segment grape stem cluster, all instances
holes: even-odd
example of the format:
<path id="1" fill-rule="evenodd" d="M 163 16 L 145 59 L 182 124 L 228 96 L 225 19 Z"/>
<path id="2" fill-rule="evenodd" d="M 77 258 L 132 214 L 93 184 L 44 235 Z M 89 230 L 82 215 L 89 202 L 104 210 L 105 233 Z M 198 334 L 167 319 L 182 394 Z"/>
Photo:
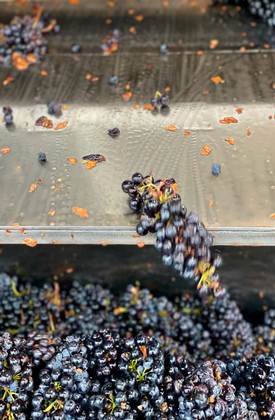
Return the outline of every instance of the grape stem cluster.
<path id="1" fill-rule="evenodd" d="M 196 214 L 190 212 L 188 215 L 186 207 L 182 205 L 181 198 L 178 192 L 178 187 L 176 182 L 173 178 L 154 180 L 153 176 L 149 175 L 144 177 L 139 173 L 134 173 L 131 180 L 125 180 L 122 184 L 123 191 L 128 194 L 130 198 L 129 205 L 132 210 L 139 214 L 139 221 L 136 228 L 137 233 L 142 236 L 148 233 L 156 233 L 156 241 L 155 246 L 162 255 L 162 261 L 164 265 L 171 266 L 185 279 L 194 280 L 198 289 L 202 292 L 207 292 L 212 291 L 215 295 L 220 293 L 222 289 L 219 284 L 219 276 L 216 269 L 221 265 L 221 257 L 218 255 L 212 256 L 210 249 L 213 242 L 213 238 L 207 231 L 205 227 Z"/>

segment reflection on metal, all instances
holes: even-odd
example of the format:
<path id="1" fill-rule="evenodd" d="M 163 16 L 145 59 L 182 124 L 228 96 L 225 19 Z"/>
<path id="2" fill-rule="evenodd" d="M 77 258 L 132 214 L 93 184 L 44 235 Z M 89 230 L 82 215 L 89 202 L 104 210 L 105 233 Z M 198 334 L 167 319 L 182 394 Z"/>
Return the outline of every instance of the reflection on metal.
<path id="1" fill-rule="evenodd" d="M 14 111 L 15 131 L 7 131 L 4 125 L 0 125 L 0 148 L 10 147 L 10 153 L 0 156 L 0 181 L 1 195 L 0 218 L 0 243 L 20 243 L 27 234 L 41 243 L 84 243 L 97 244 L 104 240 L 116 244 L 135 244 L 137 239 L 132 238 L 136 217 L 128 210 L 126 197 L 120 189 L 121 182 L 137 170 L 146 174 L 152 171 L 156 177 L 173 177 L 178 181 L 180 193 L 188 209 L 197 212 L 213 233 L 217 244 L 230 244 L 275 245 L 275 221 L 271 216 L 275 211 L 275 190 L 274 95 L 275 53 L 272 49 L 275 44 L 269 29 L 262 25 L 252 28 L 250 18 L 234 10 L 226 14 L 219 9 L 206 8 L 208 2 L 200 2 L 201 8 L 187 6 L 189 2 L 173 1 L 169 10 L 159 7 L 160 1 L 131 1 L 122 3 L 112 11 L 103 6 L 103 1 L 83 1 L 79 7 L 69 7 L 66 1 L 45 2 L 47 8 L 59 18 L 63 34 L 49 40 L 49 55 L 41 65 L 33 66 L 29 71 L 18 73 L 15 69 L 0 67 L 0 106 L 11 105 Z M 64 130 L 56 131 L 35 127 L 36 118 L 47 114 L 46 104 L 50 99 L 70 106 L 54 124 L 68 119 L 68 125 Z M 114 25 L 122 31 L 120 52 L 110 56 L 101 56 L 100 41 L 110 29 L 104 23 L 105 17 L 114 17 Z M 168 85 L 171 90 L 171 106 L 169 112 L 156 114 L 143 110 L 143 105 L 147 103 L 157 90 L 163 91 Z M 134 24 L 139 28 L 136 38 L 128 34 L 129 25 L 133 24 L 126 11 L 131 6 L 144 15 L 144 22 Z M 102 153 L 107 160 L 87 172 L 81 157 L 91 153 Z M 0 18 L 9 21 L 14 11 L 6 2 L 0 4 Z M 83 52 L 77 61 L 68 53 L 73 42 L 80 42 Z M 89 217 L 83 220 L 71 212 L 74 206 L 88 209 Z M 158 54 L 160 39 L 168 44 L 170 53 L 163 57 Z M 122 101 L 126 83 L 130 83 L 133 96 L 130 102 Z M 108 137 L 108 129 L 118 126 L 122 133 L 116 140 Z M 210 173 L 213 162 L 221 163 L 221 174 L 216 178 Z M 108 86 L 108 79 L 113 72 L 119 76 L 119 84 L 115 87 Z M 218 121 L 230 116 L 237 118 L 238 124 L 223 125 Z M 39 150 L 46 153 L 48 161 L 45 165 L 38 164 L 37 155 Z M 17 223 L 26 228 L 24 236 L 17 229 L 6 232 L 7 228 Z M 201 156 L 200 151 L 205 144 L 213 148 L 210 156 Z M 43 182 L 31 194 L 28 189 L 38 178 Z M 175 124 L 179 129 L 174 133 L 164 130 L 167 124 Z M 87 71 L 100 79 L 96 83 L 85 79 Z M 208 50 L 211 39 L 219 39 L 216 50 Z M 2 82 L 9 75 L 14 77 L 13 83 L 3 87 Z M 218 75 L 224 80 L 224 84 L 214 84 L 210 79 Z M 239 50 L 242 45 L 248 47 L 252 41 L 255 48 L 245 51 Z M 79 159 L 77 165 L 72 165 L 67 161 L 71 157 Z M 236 145 L 232 146 L 224 141 L 233 137 Z M 48 76 L 40 76 L 41 69 L 47 70 Z M 152 243 L 152 238 L 144 238 L 145 243 Z M 243 108 L 243 113 L 237 114 L 236 108 Z M 190 131 L 190 135 L 184 136 L 183 131 Z M 20 7 L 21 13 L 28 4 Z M 205 49 L 202 55 L 196 52 Z"/>

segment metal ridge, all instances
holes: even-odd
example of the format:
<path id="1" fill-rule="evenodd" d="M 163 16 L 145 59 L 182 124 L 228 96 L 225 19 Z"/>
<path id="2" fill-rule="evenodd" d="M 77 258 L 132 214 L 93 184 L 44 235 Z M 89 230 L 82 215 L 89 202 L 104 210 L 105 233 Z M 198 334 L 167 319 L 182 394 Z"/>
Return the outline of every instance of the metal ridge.
<path id="1" fill-rule="evenodd" d="M 21 228 L 8 227 L 0 227 L 0 244 L 21 244 L 24 239 L 29 238 L 33 239 L 39 244 L 71 245 L 75 244 L 84 245 L 138 245 L 142 247 L 143 245 L 153 245 L 155 240 L 153 235 L 149 235 L 142 237 L 137 237 L 134 227 L 126 227 L 122 226 L 114 227 L 110 227 L 106 226 L 100 227 L 91 226 L 87 227 L 80 226 L 60 227 L 55 226 L 51 227 L 44 226 L 40 227 L 28 226 L 24 228 L 23 234 Z M 222 245 L 233 246 L 275 246 L 275 228 L 261 227 L 209 227 L 208 230 L 214 237 L 214 246 Z"/>

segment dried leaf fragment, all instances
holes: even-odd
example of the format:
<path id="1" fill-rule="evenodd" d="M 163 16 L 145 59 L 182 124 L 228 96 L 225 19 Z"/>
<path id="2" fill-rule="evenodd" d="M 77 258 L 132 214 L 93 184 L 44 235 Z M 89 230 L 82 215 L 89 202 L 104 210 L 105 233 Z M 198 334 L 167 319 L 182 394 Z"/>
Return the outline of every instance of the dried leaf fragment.
<path id="1" fill-rule="evenodd" d="M 226 117 L 218 121 L 222 124 L 238 123 L 238 120 L 236 118 L 232 117 Z"/>
<path id="2" fill-rule="evenodd" d="M 82 218 L 87 218 L 89 217 L 88 210 L 86 208 L 74 207 L 72 209 L 73 214 L 80 216 Z"/>
<path id="3" fill-rule="evenodd" d="M 11 83 L 14 79 L 12 76 L 7 76 L 3 81 L 3 85 L 5 86 Z"/>
<path id="4" fill-rule="evenodd" d="M 270 218 L 275 220 L 275 213 L 272 213 L 270 216 Z"/>
<path id="5" fill-rule="evenodd" d="M 63 129 L 67 126 L 68 122 L 67 120 L 65 121 L 64 121 L 60 123 L 57 124 L 54 128 L 54 130 L 59 130 Z"/>
<path id="6" fill-rule="evenodd" d="M 52 120 L 51 120 L 44 116 L 42 116 L 38 118 L 35 123 L 35 126 L 41 126 L 45 128 L 50 129 L 53 127 L 53 123 Z"/>
<path id="7" fill-rule="evenodd" d="M 37 245 L 37 241 L 31 238 L 25 238 L 21 243 L 26 245 L 30 247 L 35 247 Z"/>
<path id="8" fill-rule="evenodd" d="M 218 45 L 219 44 L 219 40 L 217 39 L 213 39 L 211 40 L 210 41 L 209 48 L 211 49 L 215 49 Z"/>
<path id="9" fill-rule="evenodd" d="M 192 133 L 189 131 L 184 131 L 183 134 L 184 136 L 188 136 Z"/>
<path id="10" fill-rule="evenodd" d="M 44 77 L 48 75 L 48 72 L 45 70 L 41 70 L 40 74 L 42 75 L 40 76 L 44 76 Z"/>
<path id="11" fill-rule="evenodd" d="M 214 202 L 211 198 L 209 201 L 209 208 L 212 208 L 214 204 Z"/>
<path id="12" fill-rule="evenodd" d="M 146 244 L 142 241 L 140 239 L 137 243 L 137 245 L 139 248 L 143 248 L 145 245 Z"/>
<path id="13" fill-rule="evenodd" d="M 201 155 L 205 156 L 210 154 L 212 150 L 212 148 L 210 146 L 204 145 L 201 150 Z"/>
<path id="14" fill-rule="evenodd" d="M 236 145 L 235 144 L 235 142 L 233 138 L 226 138 L 223 140 L 232 146 Z"/>
<path id="15" fill-rule="evenodd" d="M 124 92 L 126 93 L 122 94 L 122 99 L 127 102 L 128 101 L 131 99 L 133 94 L 131 93 L 133 92 L 127 91 L 129 92 Z"/>
<path id="16" fill-rule="evenodd" d="M 154 111 L 155 107 L 151 104 L 144 104 L 143 109 L 146 110 L 150 111 Z"/>
<path id="17" fill-rule="evenodd" d="M 173 132 L 179 129 L 178 128 L 178 127 L 172 124 L 168 125 L 165 127 L 166 132 L 167 131 L 171 131 Z"/>
<path id="18" fill-rule="evenodd" d="M 33 183 L 33 185 L 32 183 L 29 189 L 29 191 L 30 193 L 36 190 L 37 186 L 37 185 Z"/>
<path id="19" fill-rule="evenodd" d="M 80 0 L 68 0 L 69 4 L 72 5 L 78 5 L 80 2 Z"/>
<path id="20" fill-rule="evenodd" d="M 56 213 L 57 212 L 53 209 L 52 209 L 48 211 L 48 215 L 50 216 L 54 216 Z"/>
<path id="21" fill-rule="evenodd" d="M 247 128 L 246 129 L 246 136 L 249 136 L 247 137 L 251 136 L 252 132 L 251 134 L 251 131 L 249 127 Z"/>
<path id="22" fill-rule="evenodd" d="M 83 163 L 86 163 L 86 167 L 85 168 L 86 170 L 90 170 L 94 168 L 97 164 L 97 163 L 96 161 L 88 160 L 89 161 Z"/>
<path id="23" fill-rule="evenodd" d="M 72 165 L 76 165 L 78 161 L 76 158 L 67 158 L 67 161 Z"/>
<path id="24" fill-rule="evenodd" d="M 147 356 L 147 349 L 145 345 L 141 345 L 143 346 L 139 346 L 139 348 L 143 356 L 143 361 Z"/>
<path id="25" fill-rule="evenodd" d="M 12 150 L 8 147 L 4 147 L 2 148 L 1 149 L 1 153 L 6 154 L 10 152 Z"/>
<path id="26" fill-rule="evenodd" d="M 142 22 L 144 19 L 144 15 L 140 14 L 141 15 L 137 15 L 134 17 L 137 22 Z"/>
<path id="27" fill-rule="evenodd" d="M 242 114 L 243 112 L 243 108 L 240 107 L 236 109 L 236 111 L 238 114 Z"/>
<path id="28" fill-rule="evenodd" d="M 216 84 L 222 84 L 226 82 L 219 76 L 213 76 L 211 79 L 212 82 Z"/>

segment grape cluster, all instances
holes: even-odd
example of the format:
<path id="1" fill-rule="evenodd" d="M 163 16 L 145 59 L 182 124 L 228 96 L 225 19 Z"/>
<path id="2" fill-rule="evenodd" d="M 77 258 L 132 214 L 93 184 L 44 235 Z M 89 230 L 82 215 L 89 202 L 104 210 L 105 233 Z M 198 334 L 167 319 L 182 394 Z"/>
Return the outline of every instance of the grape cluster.
<path id="1" fill-rule="evenodd" d="M 47 41 L 44 35 L 49 32 L 58 33 L 60 29 L 55 20 L 52 20 L 47 12 L 42 12 L 42 8 L 38 8 L 36 16 L 25 15 L 27 16 L 21 17 L 17 16 L 13 18 L 9 25 L 2 25 L 0 28 L 0 63 L 9 64 L 13 61 L 15 57 L 23 60 L 26 58 L 31 58 L 28 62 L 23 61 L 27 68 L 29 63 L 41 60 L 47 53 Z M 34 57 L 30 57 L 29 54 L 33 54 Z"/>
<path id="2" fill-rule="evenodd" d="M 169 104 L 169 98 L 168 94 L 166 94 L 162 95 L 161 93 L 157 91 L 154 98 L 151 99 L 151 105 L 156 109 L 159 105 L 163 111 L 164 108 L 167 108 Z"/>
<path id="3" fill-rule="evenodd" d="M 193 280 L 197 283 L 197 287 L 203 291 L 210 289 L 217 293 L 220 291 L 219 282 L 219 277 L 216 270 L 221 264 L 221 259 L 218 255 L 212 258 L 210 248 L 213 242 L 211 235 L 207 231 L 205 227 L 196 214 L 190 212 L 188 215 L 186 207 L 182 205 L 181 198 L 177 191 L 177 184 L 173 178 L 156 180 L 150 175 L 144 177 L 139 173 L 134 173 L 131 180 L 125 180 L 122 184 L 122 190 L 130 196 L 129 207 L 140 214 L 140 219 L 137 225 L 136 230 L 139 235 L 146 235 L 148 232 L 156 234 L 156 240 L 155 247 L 162 255 L 162 261 L 164 265 L 171 266 L 185 279 Z"/>
<path id="4" fill-rule="evenodd" d="M 137 284 L 128 286 L 125 292 L 116 297 L 107 289 L 95 284 L 82 284 L 76 281 L 63 283 L 53 282 L 46 285 L 34 285 L 3 274 L 0 277 L 0 333 L 8 332 L 17 337 L 27 338 L 35 349 L 34 358 L 38 361 L 53 351 L 51 340 L 47 341 L 47 333 L 56 339 L 79 333 L 93 334 L 95 330 L 107 328 L 119 331 L 122 336 L 136 336 L 139 332 L 155 338 L 160 342 L 162 350 L 177 355 L 183 355 L 186 359 L 194 361 L 204 361 L 211 357 L 223 359 L 234 356 L 248 356 L 275 351 L 274 328 L 274 310 L 270 310 L 265 313 L 265 324 L 254 328 L 245 320 L 238 307 L 226 291 L 216 297 L 197 294 L 186 294 L 171 300 L 164 296 L 156 296 L 147 289 L 143 289 Z"/>
<path id="5" fill-rule="evenodd" d="M 275 4 L 273 0 L 213 0 L 213 4 L 221 4 L 225 5 L 229 4 L 234 5 L 239 5 L 248 10 L 253 15 L 261 19 L 269 25 L 274 27 L 275 23 Z"/>
<path id="6" fill-rule="evenodd" d="M 186 420 L 201 419 L 260 419 L 273 420 L 275 412 L 275 363 L 274 354 L 257 356 L 252 358 L 232 358 L 224 362 L 213 358 L 202 363 L 190 363 L 183 357 L 163 352 L 159 343 L 155 338 L 140 334 L 134 337 L 122 338 L 117 331 L 103 329 L 89 334 L 72 335 L 60 340 L 55 340 L 48 336 L 32 334 L 26 339 L 14 338 L 7 332 L 0 337 L 0 417 L 4 419 L 34 420 L 39 419 L 67 420 L 104 419 L 110 420 L 119 419 L 129 420 L 140 419 Z M 40 361 L 36 353 L 40 346 L 44 349 Z"/>
<path id="7" fill-rule="evenodd" d="M 20 338 L 12 338 L 7 332 L 0 337 L 0 418 L 25 420 L 31 393 L 34 388 L 32 366 L 25 348 L 25 342 L 20 340 Z"/>

